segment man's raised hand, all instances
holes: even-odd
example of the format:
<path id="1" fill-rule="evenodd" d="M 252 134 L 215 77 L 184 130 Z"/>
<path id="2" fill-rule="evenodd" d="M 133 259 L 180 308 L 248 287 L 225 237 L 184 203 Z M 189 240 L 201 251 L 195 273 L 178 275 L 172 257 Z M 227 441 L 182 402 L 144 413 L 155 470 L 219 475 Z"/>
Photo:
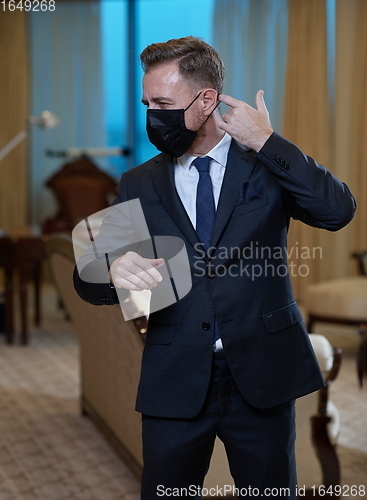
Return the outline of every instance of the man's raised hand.
<path id="1" fill-rule="evenodd" d="M 221 94 L 218 96 L 218 100 L 231 107 L 222 117 L 222 120 L 217 124 L 221 129 L 225 131 L 241 144 L 258 152 L 263 146 L 273 132 L 270 121 L 268 111 L 265 104 L 263 91 L 259 90 L 256 95 L 256 109 L 244 102 L 227 95 Z"/>
<path id="2" fill-rule="evenodd" d="M 162 281 L 162 277 L 156 268 L 162 266 L 164 263 L 164 259 L 147 259 L 134 252 L 130 251 L 123 256 L 115 259 L 110 268 L 110 276 L 113 283 L 116 288 L 123 288 L 134 291 L 151 290 L 149 289 L 156 287 L 158 283 Z"/>

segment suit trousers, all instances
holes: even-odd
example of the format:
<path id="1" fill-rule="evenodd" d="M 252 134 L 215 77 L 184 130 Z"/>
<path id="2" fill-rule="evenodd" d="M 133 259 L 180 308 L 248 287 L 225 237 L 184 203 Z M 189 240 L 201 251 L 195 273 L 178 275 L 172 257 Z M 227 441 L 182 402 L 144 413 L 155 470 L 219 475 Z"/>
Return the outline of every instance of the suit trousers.
<path id="1" fill-rule="evenodd" d="M 262 496 L 293 499 L 297 498 L 296 490 L 295 443 L 295 402 L 293 401 L 268 409 L 259 409 L 252 406 L 241 395 L 232 376 L 225 358 L 224 351 L 213 354 L 213 365 L 210 383 L 205 403 L 197 416 L 189 419 L 171 419 L 142 415 L 144 464 L 142 479 L 142 500 L 151 500 L 161 498 L 201 498 L 201 490 L 205 476 L 208 470 L 215 440 L 217 435 L 224 443 L 231 473 L 234 481 L 233 490 L 237 497 Z M 221 496 L 224 492 L 219 490 L 214 494 Z"/>

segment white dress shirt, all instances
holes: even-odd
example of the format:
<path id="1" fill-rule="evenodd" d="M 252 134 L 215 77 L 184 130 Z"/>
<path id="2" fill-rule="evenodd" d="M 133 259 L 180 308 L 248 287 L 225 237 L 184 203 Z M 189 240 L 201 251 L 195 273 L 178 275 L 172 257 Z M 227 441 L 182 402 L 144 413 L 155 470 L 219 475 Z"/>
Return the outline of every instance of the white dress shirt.
<path id="1" fill-rule="evenodd" d="M 176 189 L 180 198 L 195 229 L 196 227 L 196 198 L 197 186 L 199 179 L 199 171 L 191 164 L 198 157 L 185 154 L 178 158 L 175 167 L 174 177 Z M 214 148 L 205 155 L 213 159 L 210 164 L 210 174 L 213 186 L 213 190 L 215 205 L 217 208 L 221 188 L 226 166 L 228 153 L 231 141 L 229 134 L 225 133 L 224 136 Z"/>
<path id="2" fill-rule="evenodd" d="M 195 229 L 196 227 L 196 195 L 199 178 L 199 171 L 191 164 L 198 157 L 185 154 L 177 159 L 175 167 L 174 177 L 176 189 L 190 219 Z M 217 208 L 219 198 L 227 161 L 227 158 L 231 142 L 231 137 L 226 132 L 225 135 L 214 148 L 205 155 L 212 158 L 209 169 L 209 173 L 212 181 L 215 206 Z M 219 350 L 223 348 L 221 340 L 219 338 L 214 345 L 214 350 Z"/>

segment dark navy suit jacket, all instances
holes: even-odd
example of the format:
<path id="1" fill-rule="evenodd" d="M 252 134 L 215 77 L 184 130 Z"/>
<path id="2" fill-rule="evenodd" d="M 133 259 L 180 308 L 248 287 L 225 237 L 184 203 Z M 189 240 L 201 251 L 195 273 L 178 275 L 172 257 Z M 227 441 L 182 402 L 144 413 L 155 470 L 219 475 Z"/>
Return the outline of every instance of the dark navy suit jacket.
<path id="1" fill-rule="evenodd" d="M 216 315 L 228 364 L 239 389 L 248 402 L 258 408 L 268 408 L 294 399 L 320 388 L 324 383 L 300 313 L 293 296 L 289 273 L 285 273 L 287 261 L 286 251 L 288 226 L 291 218 L 300 220 L 309 225 L 333 231 L 340 229 L 353 218 L 355 202 L 347 186 L 285 139 L 273 133 L 259 153 L 248 151 L 232 140 L 216 215 L 209 262 L 205 261 L 198 237 L 175 189 L 173 159 L 164 153 L 123 174 L 117 192 L 115 204 L 139 198 L 151 236 L 163 235 L 180 237 L 185 243 L 191 267 L 192 289 L 184 298 L 172 305 L 150 315 L 136 407 L 139 412 L 160 417 L 189 418 L 198 414 L 204 402 L 209 383 L 212 364 L 213 324 Z M 109 292 L 108 286 L 85 283 L 75 271 L 75 288 L 83 299 L 96 304 L 106 303 Z"/>

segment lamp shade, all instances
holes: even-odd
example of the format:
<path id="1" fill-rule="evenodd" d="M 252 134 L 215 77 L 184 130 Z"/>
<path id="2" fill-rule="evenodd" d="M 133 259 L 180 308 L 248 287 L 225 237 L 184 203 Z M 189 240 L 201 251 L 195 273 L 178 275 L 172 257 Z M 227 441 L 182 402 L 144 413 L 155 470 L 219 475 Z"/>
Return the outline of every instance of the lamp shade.
<path id="1" fill-rule="evenodd" d="M 40 116 L 30 116 L 27 121 L 27 127 L 21 131 L 10 141 L 2 148 L 0 150 L 0 161 L 13 149 L 27 136 L 29 130 L 32 126 L 36 125 L 44 129 L 52 128 L 56 126 L 59 122 L 58 117 L 54 114 L 48 111 L 43 111 Z"/>
<path id="2" fill-rule="evenodd" d="M 49 111 L 45 110 L 38 116 L 30 116 L 27 122 L 31 125 L 37 125 L 45 129 L 52 128 L 58 125 L 59 121 L 58 117 L 53 113 Z"/>

